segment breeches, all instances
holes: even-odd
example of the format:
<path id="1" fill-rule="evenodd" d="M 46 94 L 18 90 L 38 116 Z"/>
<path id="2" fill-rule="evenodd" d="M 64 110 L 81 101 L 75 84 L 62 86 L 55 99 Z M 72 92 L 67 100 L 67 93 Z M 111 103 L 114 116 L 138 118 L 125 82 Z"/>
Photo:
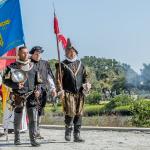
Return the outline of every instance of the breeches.
<path id="1" fill-rule="evenodd" d="M 83 113 L 84 100 L 84 96 L 80 94 L 76 94 L 66 93 L 65 91 L 65 95 L 63 101 L 63 108 L 65 115 L 67 115 L 71 117 L 75 116 L 78 115 L 76 116 L 81 116 Z"/>

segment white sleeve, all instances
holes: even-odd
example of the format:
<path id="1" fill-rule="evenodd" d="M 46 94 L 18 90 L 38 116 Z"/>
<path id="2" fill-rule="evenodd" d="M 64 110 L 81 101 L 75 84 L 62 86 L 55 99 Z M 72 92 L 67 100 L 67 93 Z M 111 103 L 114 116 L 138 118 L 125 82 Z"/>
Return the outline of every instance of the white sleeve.
<path id="1" fill-rule="evenodd" d="M 49 75 L 48 74 L 48 79 L 50 86 L 50 90 L 55 89 L 55 85 L 53 80 L 51 76 Z"/>

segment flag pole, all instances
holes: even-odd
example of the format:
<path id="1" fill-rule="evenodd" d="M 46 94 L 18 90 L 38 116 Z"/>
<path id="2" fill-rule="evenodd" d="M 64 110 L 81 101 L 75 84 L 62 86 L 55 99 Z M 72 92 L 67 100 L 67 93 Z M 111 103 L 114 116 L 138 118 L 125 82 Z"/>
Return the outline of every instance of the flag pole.
<path id="1" fill-rule="evenodd" d="M 62 85 L 62 78 L 61 65 L 60 55 L 60 51 L 58 39 L 57 35 L 56 33 L 56 37 L 57 47 L 58 58 L 59 68 L 59 76 L 61 87 Z"/>
<path id="2" fill-rule="evenodd" d="M 59 63 L 59 80 L 60 80 L 60 83 L 62 87 L 62 72 L 61 72 L 61 59 L 60 59 L 60 48 L 59 49 L 58 32 L 56 32 L 54 31 L 56 36 L 57 52 L 58 53 L 58 63 Z M 54 20 L 56 16 L 56 14 L 55 14 L 55 7 L 54 7 L 54 3 L 53 3 L 53 7 L 54 7 Z M 55 28 L 55 27 L 54 28 Z M 54 29 L 55 30 L 55 29 Z"/>
<path id="3" fill-rule="evenodd" d="M 59 75 L 61 86 L 62 84 L 62 77 L 61 66 L 60 55 L 60 51 L 58 39 L 57 35 L 56 33 L 56 37 L 57 49 L 58 56 L 59 70 Z"/>

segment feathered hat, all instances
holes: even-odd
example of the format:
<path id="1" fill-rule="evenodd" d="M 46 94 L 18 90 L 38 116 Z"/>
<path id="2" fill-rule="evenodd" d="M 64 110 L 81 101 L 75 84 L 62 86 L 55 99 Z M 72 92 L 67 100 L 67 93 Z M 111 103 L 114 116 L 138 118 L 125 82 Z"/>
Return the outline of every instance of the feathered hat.
<path id="1" fill-rule="evenodd" d="M 65 50 L 69 50 L 73 49 L 76 53 L 77 55 L 78 53 L 78 52 L 74 47 L 73 45 L 72 47 L 72 44 L 70 40 L 70 38 L 67 39 L 67 44 Z"/>

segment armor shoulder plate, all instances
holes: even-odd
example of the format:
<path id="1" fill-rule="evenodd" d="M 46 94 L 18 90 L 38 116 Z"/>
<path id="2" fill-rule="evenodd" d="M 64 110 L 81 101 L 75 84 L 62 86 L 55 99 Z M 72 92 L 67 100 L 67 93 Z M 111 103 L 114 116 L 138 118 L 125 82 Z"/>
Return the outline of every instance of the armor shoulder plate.
<path id="1" fill-rule="evenodd" d="M 11 64 L 5 69 L 3 77 L 3 79 L 10 79 L 11 77 L 11 72 L 13 69 L 17 69 L 17 63 L 16 62 Z"/>

